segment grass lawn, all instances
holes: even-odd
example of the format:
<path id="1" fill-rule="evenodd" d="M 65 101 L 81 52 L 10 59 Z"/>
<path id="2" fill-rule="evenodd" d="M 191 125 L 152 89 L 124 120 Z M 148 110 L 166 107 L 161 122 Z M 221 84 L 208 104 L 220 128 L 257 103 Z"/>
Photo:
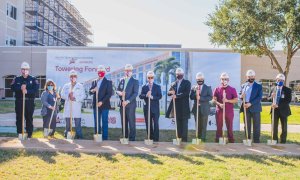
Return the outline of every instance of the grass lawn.
<path id="1" fill-rule="evenodd" d="M 300 106 L 291 105 L 291 107 L 292 115 L 288 117 L 288 124 L 295 125 L 300 125 Z M 271 123 L 270 106 L 262 106 L 261 121 L 262 124 L 271 124 Z M 243 115 L 244 114 L 240 113 L 240 122 L 243 123 Z"/>
<path id="2" fill-rule="evenodd" d="M 7 113 L 14 113 L 15 111 L 15 101 L 13 100 L 0 100 L 0 114 Z M 42 107 L 41 101 L 39 100 L 35 100 L 35 108 L 38 109 Z"/>
<path id="3" fill-rule="evenodd" d="M 231 156 L 201 155 L 196 156 L 180 155 L 157 155 L 153 154 L 137 155 L 132 155 L 114 154 L 116 155 L 100 154 L 72 153 L 54 152 L 33 152 L 21 150 L 0 150 L 0 175 L 1 179 L 58 179 L 198 179 L 202 178 L 209 179 L 299 179 L 300 175 L 300 157 L 262 156 L 247 155 L 243 156 Z"/>
<path id="4" fill-rule="evenodd" d="M 160 130 L 160 141 L 165 142 L 171 142 L 174 137 L 175 139 L 175 130 Z M 110 128 L 109 131 L 109 139 L 118 141 L 121 136 L 122 138 L 122 130 L 119 128 Z M 293 143 L 300 144 L 300 133 L 288 133 L 287 142 L 288 143 Z M 84 139 L 88 139 L 92 140 L 93 138 L 93 132 L 94 134 L 93 128 L 89 128 L 85 127 L 83 129 L 83 133 Z M 143 141 L 146 137 L 146 130 L 141 129 L 137 129 L 136 132 L 136 140 L 139 141 Z M 235 141 L 241 143 L 245 136 L 243 131 L 235 131 L 234 134 Z M 266 143 L 268 139 L 271 139 L 270 132 L 261 132 L 261 141 L 262 143 Z M 207 142 L 214 142 L 216 132 L 214 131 L 208 131 L 207 134 Z M 33 134 L 33 138 L 42 138 L 43 136 L 43 132 L 41 128 L 39 128 L 35 130 Z M 55 137 L 58 138 L 64 138 L 63 136 L 64 128 L 57 128 L 56 130 Z M 190 130 L 188 136 L 188 140 L 190 143 L 195 136 L 195 132 L 194 130 Z M 7 133 L 0 133 L 0 138 L 1 136 L 6 137 L 17 137 L 17 134 Z"/>

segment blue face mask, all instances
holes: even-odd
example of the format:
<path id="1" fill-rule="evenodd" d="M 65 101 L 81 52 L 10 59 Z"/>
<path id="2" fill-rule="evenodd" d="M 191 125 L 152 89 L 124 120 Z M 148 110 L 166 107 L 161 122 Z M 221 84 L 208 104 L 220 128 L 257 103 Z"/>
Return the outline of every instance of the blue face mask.
<path id="1" fill-rule="evenodd" d="M 53 86 L 47 86 L 47 88 L 50 92 L 51 91 L 53 90 Z"/>
<path id="2" fill-rule="evenodd" d="M 283 81 L 279 81 L 278 83 L 277 81 L 277 86 L 283 86 Z"/>

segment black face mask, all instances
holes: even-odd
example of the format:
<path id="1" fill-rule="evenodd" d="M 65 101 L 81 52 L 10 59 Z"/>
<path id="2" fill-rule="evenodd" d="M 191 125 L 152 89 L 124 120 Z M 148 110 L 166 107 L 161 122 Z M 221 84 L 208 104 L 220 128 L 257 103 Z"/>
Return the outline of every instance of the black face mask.
<path id="1" fill-rule="evenodd" d="M 183 75 L 176 75 L 176 77 L 179 81 L 180 80 L 183 78 Z"/>
<path id="2" fill-rule="evenodd" d="M 256 80 L 254 79 L 249 79 L 247 81 L 250 83 L 252 83 Z"/>
<path id="3" fill-rule="evenodd" d="M 198 80 L 197 83 L 199 85 L 203 85 L 204 84 L 204 80 Z"/>

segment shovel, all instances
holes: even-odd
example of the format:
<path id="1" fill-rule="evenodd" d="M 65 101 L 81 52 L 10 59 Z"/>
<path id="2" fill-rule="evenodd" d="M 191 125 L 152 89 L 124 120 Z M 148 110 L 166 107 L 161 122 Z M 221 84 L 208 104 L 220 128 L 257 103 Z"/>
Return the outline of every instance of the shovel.
<path id="1" fill-rule="evenodd" d="M 224 145 L 226 145 L 228 142 L 228 138 L 225 137 L 225 125 L 226 127 L 225 118 L 225 104 L 226 104 L 223 100 L 223 115 L 222 113 L 223 117 L 223 122 L 222 133 L 222 137 L 219 138 L 219 144 Z M 226 97 L 226 93 L 224 89 L 223 91 L 223 98 L 224 98 Z"/>
<path id="2" fill-rule="evenodd" d="M 73 109 L 73 102 L 70 98 L 70 131 L 67 132 L 67 139 L 69 140 L 73 140 L 75 136 L 75 133 L 73 133 L 72 126 L 73 117 L 72 113 Z M 71 86 L 71 91 L 72 93 L 72 89 L 73 89 Z"/>
<path id="3" fill-rule="evenodd" d="M 181 143 L 181 138 L 178 138 L 178 132 L 177 125 L 176 110 L 175 98 L 173 98 L 173 105 L 174 113 L 175 125 L 176 129 L 175 127 L 176 133 L 176 139 L 173 139 L 173 145 L 180 145 Z"/>
<path id="4" fill-rule="evenodd" d="M 277 140 L 273 140 L 273 136 L 274 124 L 274 113 L 275 109 L 276 108 L 272 107 L 272 117 L 271 122 L 272 120 L 271 125 L 271 140 L 267 140 L 267 145 L 275 145 L 277 144 Z M 272 104 L 277 101 L 277 90 L 276 93 L 275 97 L 273 97 L 273 101 Z"/>
<path id="5" fill-rule="evenodd" d="M 18 134 L 18 139 L 21 140 L 27 140 L 28 138 L 28 134 L 24 132 L 24 124 L 25 110 L 25 93 L 23 93 L 22 108 L 22 133 L 20 134 Z"/>
<path id="6" fill-rule="evenodd" d="M 122 120 L 123 125 L 123 138 L 120 138 L 120 143 L 123 144 L 129 144 L 129 142 L 128 138 L 125 137 L 125 107 L 123 104 L 122 107 L 123 108 L 122 115 L 123 119 L 122 117 L 123 121 Z M 123 91 L 122 98 L 122 102 L 126 101 L 125 100 L 125 91 Z"/>
<path id="7" fill-rule="evenodd" d="M 55 102 L 54 101 L 54 106 L 53 106 L 55 109 L 54 111 L 53 109 L 51 115 L 48 128 L 44 128 L 44 137 L 47 138 L 48 138 L 48 137 L 53 131 L 54 130 L 50 128 L 50 124 L 51 125 L 54 114 L 54 112 L 55 112 L 57 103 L 58 95 L 56 95 Z M 58 92 L 59 95 L 59 91 L 60 89 L 59 87 L 57 92 Z"/>
<path id="8" fill-rule="evenodd" d="M 245 127 L 246 136 L 246 140 L 243 140 L 243 144 L 247 146 L 252 146 L 252 140 L 250 139 L 248 139 L 248 129 L 247 125 L 248 127 L 247 122 L 247 112 L 246 112 L 247 110 L 245 106 L 246 102 L 245 104 L 245 97 L 243 97 L 243 103 L 244 113 Z"/>
<path id="9" fill-rule="evenodd" d="M 196 138 L 194 139 L 192 139 L 192 144 L 199 145 L 201 143 L 201 139 L 198 138 L 198 134 L 199 120 L 198 121 L 199 115 L 199 104 L 200 106 L 199 101 L 197 98 L 198 93 L 196 90 L 197 95 L 196 96 L 196 102 L 197 100 L 196 105 L 197 105 L 196 112 Z M 198 90 L 200 90 L 200 86 L 198 86 Z"/>
<path id="10" fill-rule="evenodd" d="M 148 132 L 147 136 L 148 134 L 148 139 L 145 139 L 144 141 L 145 145 L 153 145 L 153 140 L 150 139 L 150 126 L 151 122 L 150 117 L 150 102 L 151 104 L 150 95 L 148 98 L 148 123 L 147 121 L 148 125 Z"/>
<path id="11" fill-rule="evenodd" d="M 95 93 L 96 97 L 96 101 L 95 105 L 96 109 L 96 134 L 94 134 L 94 141 L 97 142 L 102 142 L 102 133 L 99 134 L 98 131 L 99 133 L 98 124 L 98 90 L 96 90 L 96 95 Z M 101 120 L 100 122 L 100 127 L 101 125 Z"/>

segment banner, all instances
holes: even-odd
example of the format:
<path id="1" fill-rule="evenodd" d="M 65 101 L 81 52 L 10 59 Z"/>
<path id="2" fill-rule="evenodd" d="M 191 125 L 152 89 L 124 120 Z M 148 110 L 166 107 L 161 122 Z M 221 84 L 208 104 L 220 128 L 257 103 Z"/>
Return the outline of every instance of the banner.
<path id="1" fill-rule="evenodd" d="M 213 88 L 212 90 L 220 84 L 219 76 L 222 72 L 226 72 L 230 75 L 230 80 L 229 84 L 234 87 L 239 91 L 240 85 L 240 72 L 241 66 L 239 54 L 233 53 L 190 52 L 182 51 L 164 51 L 136 50 L 60 50 L 51 49 L 47 51 L 47 62 L 46 77 L 54 80 L 58 87 L 62 87 L 64 84 L 69 82 L 69 71 L 73 69 L 78 72 L 78 82 L 84 85 L 86 93 L 86 98 L 82 107 L 82 126 L 93 127 L 94 123 L 92 111 L 92 97 L 88 92 L 92 81 L 97 78 L 97 66 L 101 64 L 105 66 L 106 70 L 106 78 L 112 81 L 114 90 L 118 85 L 119 81 L 124 75 L 124 68 L 125 64 L 132 64 L 134 68 L 133 73 L 133 77 L 139 81 L 139 93 L 142 87 L 146 82 L 146 74 L 149 70 L 153 70 L 158 62 L 167 60 L 171 58 L 175 59 L 174 61 L 179 62 L 180 66 L 185 72 L 184 78 L 191 81 L 192 86 L 196 84 L 195 76 L 197 72 L 203 72 L 205 77 L 205 83 Z M 174 120 L 165 118 L 165 107 L 168 106 L 171 99 L 168 96 L 166 99 L 166 92 L 169 88 L 171 83 L 176 80 L 173 74 L 176 68 L 175 65 L 168 74 L 162 73 L 156 73 L 155 82 L 161 86 L 163 96 L 160 102 L 160 107 L 161 113 L 159 121 L 160 125 L 160 129 L 175 129 Z M 111 104 L 114 109 L 109 111 L 109 128 L 121 128 L 121 120 L 119 110 L 117 106 L 119 99 L 115 94 L 111 98 Z M 136 121 L 137 128 L 145 129 L 145 124 L 143 112 L 143 107 L 144 101 L 137 98 Z M 207 130 L 216 130 L 215 115 L 215 108 L 212 104 Z M 239 130 L 240 128 L 238 107 L 236 105 L 233 130 Z M 193 115 L 189 120 L 189 129 L 195 129 L 195 121 Z M 57 126 L 64 126 L 64 121 L 62 115 L 60 114 L 61 123 Z M 192 107 L 193 103 L 191 100 L 189 106 Z"/>

